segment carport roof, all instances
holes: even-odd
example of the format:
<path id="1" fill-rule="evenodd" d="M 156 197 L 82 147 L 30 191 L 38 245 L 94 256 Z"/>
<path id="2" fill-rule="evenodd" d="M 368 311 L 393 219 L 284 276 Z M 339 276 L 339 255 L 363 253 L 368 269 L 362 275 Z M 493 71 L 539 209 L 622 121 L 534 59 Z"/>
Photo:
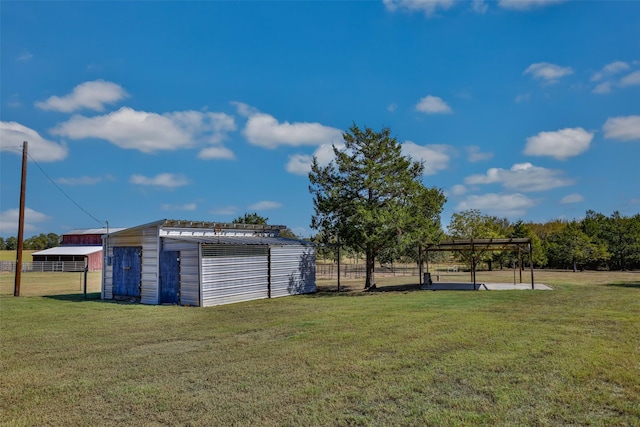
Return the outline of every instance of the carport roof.
<path id="1" fill-rule="evenodd" d="M 70 255 L 87 256 L 99 252 L 103 250 L 102 246 L 97 246 L 63 246 L 52 248 L 46 249 L 41 251 L 35 252 L 31 255 L 44 255 L 59 256 Z"/>

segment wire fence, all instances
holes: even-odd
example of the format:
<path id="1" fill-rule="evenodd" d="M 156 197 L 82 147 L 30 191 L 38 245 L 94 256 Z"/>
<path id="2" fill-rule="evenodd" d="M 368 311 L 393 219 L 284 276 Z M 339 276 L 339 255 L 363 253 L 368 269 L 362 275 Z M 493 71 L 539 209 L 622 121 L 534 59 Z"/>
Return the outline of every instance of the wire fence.
<path id="1" fill-rule="evenodd" d="M 376 266 L 374 272 L 377 277 L 412 276 L 419 276 L 419 270 L 417 266 L 409 266 L 405 265 L 397 266 L 391 265 L 389 266 Z M 366 277 L 366 266 L 355 264 L 342 264 L 339 269 L 341 278 L 350 279 L 359 279 Z M 335 263 L 330 264 L 322 263 L 316 263 L 316 279 L 337 279 L 338 275 L 338 265 Z"/>
<path id="2" fill-rule="evenodd" d="M 34 272 L 83 272 L 85 268 L 85 261 L 30 261 L 28 262 L 22 262 L 22 267 L 21 271 L 25 273 Z M 0 272 L 10 272 L 15 273 L 17 261 L 0 261 Z"/>

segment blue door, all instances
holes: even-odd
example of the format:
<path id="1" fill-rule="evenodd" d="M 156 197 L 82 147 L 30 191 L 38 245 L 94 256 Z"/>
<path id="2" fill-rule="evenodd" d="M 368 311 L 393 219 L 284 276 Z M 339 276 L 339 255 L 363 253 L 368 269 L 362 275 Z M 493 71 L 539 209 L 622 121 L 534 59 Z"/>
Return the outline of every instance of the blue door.
<path id="1" fill-rule="evenodd" d="M 162 251 L 160 258 L 160 303 L 179 304 L 180 260 L 179 258 L 180 254 L 178 251 Z"/>
<path id="2" fill-rule="evenodd" d="M 141 261 L 142 247 L 114 247 L 113 258 L 113 296 L 140 297 L 141 271 Z"/>

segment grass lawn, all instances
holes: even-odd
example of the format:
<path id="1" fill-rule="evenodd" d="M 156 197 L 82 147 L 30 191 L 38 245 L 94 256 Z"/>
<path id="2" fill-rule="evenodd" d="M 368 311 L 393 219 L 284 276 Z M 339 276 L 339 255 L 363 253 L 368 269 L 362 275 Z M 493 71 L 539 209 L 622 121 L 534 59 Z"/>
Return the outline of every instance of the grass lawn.
<path id="1" fill-rule="evenodd" d="M 0 261 L 16 261 L 17 255 L 17 251 L 13 250 L 12 251 L 6 250 L 0 250 Z M 23 262 L 28 262 L 32 261 L 32 254 L 36 250 L 23 250 L 22 253 Z"/>
<path id="2" fill-rule="evenodd" d="M 65 295 L 51 273 L 35 281 L 52 280 L 50 296 L 11 297 L 12 282 L 0 276 L 0 424 L 5 425 L 242 425 L 262 426 L 299 425 L 534 425 L 545 426 L 570 425 L 640 425 L 640 273 L 584 273 L 536 272 L 536 282 L 550 284 L 554 291 L 425 291 L 359 292 L 362 281 L 343 281 L 348 293 L 334 293 L 335 282 L 320 282 L 317 295 L 280 298 L 209 308 L 145 305 L 84 300 L 75 281 Z M 384 290 L 416 280 L 411 278 L 381 278 L 377 284 Z M 47 292 L 44 284 L 30 295 Z"/>

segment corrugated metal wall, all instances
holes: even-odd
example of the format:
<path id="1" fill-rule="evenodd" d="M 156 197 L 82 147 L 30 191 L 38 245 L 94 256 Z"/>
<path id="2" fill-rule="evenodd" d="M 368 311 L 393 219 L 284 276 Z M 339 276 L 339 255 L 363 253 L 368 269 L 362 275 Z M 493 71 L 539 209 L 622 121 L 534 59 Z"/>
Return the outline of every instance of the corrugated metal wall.
<path id="1" fill-rule="evenodd" d="M 159 304 L 159 282 L 158 278 L 159 266 L 159 239 L 157 226 L 153 226 L 142 230 L 143 239 L 142 246 L 142 267 L 141 290 L 141 297 L 140 302 L 146 304 Z"/>
<path id="2" fill-rule="evenodd" d="M 180 252 L 180 305 L 200 306 L 200 302 L 199 247 L 199 243 L 168 239 L 164 237 L 164 249 L 174 251 Z"/>
<path id="3" fill-rule="evenodd" d="M 103 257 L 104 255 L 103 263 L 102 282 L 101 299 L 113 299 L 113 295 L 112 291 L 113 287 L 113 269 L 112 262 L 108 262 L 108 260 L 112 260 L 113 254 L 113 246 L 111 245 L 109 240 L 105 240 L 103 247 Z"/>
<path id="4" fill-rule="evenodd" d="M 313 247 L 292 245 L 285 246 L 276 246 L 272 247 L 270 252 L 271 262 L 270 270 L 271 274 L 271 298 L 277 297 L 308 293 L 312 293 L 316 291 L 315 278 L 315 252 Z"/>
<path id="5" fill-rule="evenodd" d="M 202 244 L 201 282 L 202 290 L 202 307 L 204 307 L 267 298 L 268 294 L 268 248 L 264 246 L 254 246 L 218 245 Z"/>

